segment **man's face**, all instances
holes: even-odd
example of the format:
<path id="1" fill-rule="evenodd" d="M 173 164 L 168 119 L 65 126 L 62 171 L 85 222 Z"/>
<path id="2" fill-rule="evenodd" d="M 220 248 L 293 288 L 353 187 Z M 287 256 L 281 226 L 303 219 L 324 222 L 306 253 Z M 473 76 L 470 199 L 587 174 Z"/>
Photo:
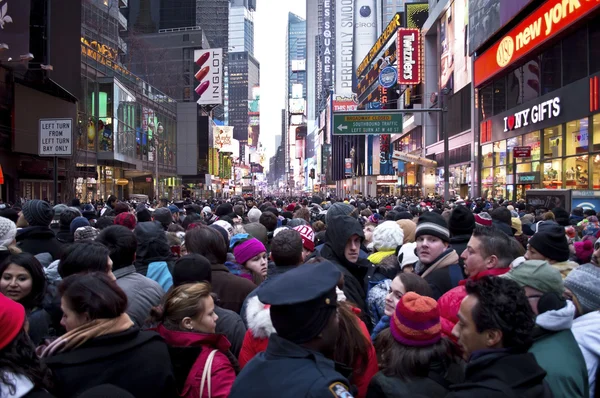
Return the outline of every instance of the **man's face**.
<path id="1" fill-rule="evenodd" d="M 357 234 L 353 234 L 348 240 L 345 247 L 344 253 L 346 260 L 352 263 L 356 263 L 358 261 L 360 249 L 361 239 Z"/>
<path id="2" fill-rule="evenodd" d="M 447 248 L 448 244 L 437 237 L 430 235 L 422 235 L 417 238 L 417 255 L 420 261 L 424 264 L 430 264 L 442 254 L 446 248 Z"/>
<path id="3" fill-rule="evenodd" d="M 476 296 L 469 295 L 462 301 L 458 315 L 459 321 L 454 327 L 451 334 L 458 339 L 458 344 L 462 350 L 464 359 L 468 360 L 473 352 L 488 348 L 487 339 L 485 333 L 479 333 L 472 316 L 473 310 L 479 302 Z"/>
<path id="4" fill-rule="evenodd" d="M 469 241 L 466 248 L 461 255 L 464 262 L 465 273 L 470 277 L 472 277 L 483 271 L 487 269 L 486 265 L 489 257 L 483 257 L 481 249 L 481 242 L 479 238 L 472 236 Z"/>

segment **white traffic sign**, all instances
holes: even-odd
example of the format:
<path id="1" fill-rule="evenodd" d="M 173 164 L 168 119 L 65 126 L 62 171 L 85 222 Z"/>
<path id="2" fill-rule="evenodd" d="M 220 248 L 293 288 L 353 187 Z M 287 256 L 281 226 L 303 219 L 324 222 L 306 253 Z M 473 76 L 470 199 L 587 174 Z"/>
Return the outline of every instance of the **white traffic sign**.
<path id="1" fill-rule="evenodd" d="M 73 120 L 65 118 L 66 119 L 39 119 L 39 148 L 38 152 L 39 156 L 72 156 L 72 146 L 73 136 L 72 134 Z"/>

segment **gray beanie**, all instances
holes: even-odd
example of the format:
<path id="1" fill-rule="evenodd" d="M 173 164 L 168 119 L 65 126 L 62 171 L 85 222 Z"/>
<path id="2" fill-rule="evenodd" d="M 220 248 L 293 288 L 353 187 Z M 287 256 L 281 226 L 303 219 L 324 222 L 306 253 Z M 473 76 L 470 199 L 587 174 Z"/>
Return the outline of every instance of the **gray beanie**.
<path id="1" fill-rule="evenodd" d="M 588 263 L 580 266 L 572 270 L 567 276 L 564 281 L 564 285 L 575 295 L 582 308 L 584 314 L 600 309 L 600 267 Z"/>
<path id="2" fill-rule="evenodd" d="M 49 226 L 53 219 L 54 215 L 54 211 L 48 202 L 40 200 L 35 199 L 30 201 L 26 202 L 22 209 L 22 213 L 30 226 Z"/>
<path id="3" fill-rule="evenodd" d="M 59 204 L 54 206 L 54 220 L 59 221 L 61 214 L 69 207 L 64 204 Z"/>
<path id="4" fill-rule="evenodd" d="M 326 223 L 329 225 L 333 217 L 342 215 L 347 216 L 353 212 L 355 208 L 351 205 L 339 202 L 335 202 L 337 203 L 332 204 L 330 208 L 327 210 L 326 217 Z"/>
<path id="5" fill-rule="evenodd" d="M 262 212 L 258 209 L 255 207 L 254 207 L 248 212 L 248 216 L 249 222 L 259 222 L 260 217 L 262 214 Z"/>

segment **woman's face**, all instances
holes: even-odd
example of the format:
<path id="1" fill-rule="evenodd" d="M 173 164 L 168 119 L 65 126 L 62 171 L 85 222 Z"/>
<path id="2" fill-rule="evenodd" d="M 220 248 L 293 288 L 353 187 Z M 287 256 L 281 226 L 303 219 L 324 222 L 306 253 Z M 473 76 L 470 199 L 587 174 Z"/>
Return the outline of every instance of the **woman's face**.
<path id="1" fill-rule="evenodd" d="M 246 262 L 245 267 L 254 272 L 261 275 L 262 277 L 266 277 L 267 273 L 267 257 L 266 252 L 262 252 L 252 258 Z"/>
<path id="2" fill-rule="evenodd" d="M 29 272 L 24 268 L 15 264 L 10 264 L 2 274 L 2 277 L 0 281 L 0 292 L 13 301 L 20 301 L 27 297 L 32 292 L 32 278 Z"/>
<path id="3" fill-rule="evenodd" d="M 395 277 L 391 283 L 390 290 L 385 300 L 385 309 L 384 311 L 386 315 L 391 317 L 395 311 L 397 305 L 401 298 L 406 292 L 405 288 L 399 277 Z"/>
<path id="4" fill-rule="evenodd" d="M 363 230 L 366 242 L 371 242 L 372 240 L 372 238 L 375 227 L 371 225 L 367 226 L 365 226 Z"/>
<path id="5" fill-rule="evenodd" d="M 61 308 L 63 315 L 60 323 L 66 330 L 68 332 L 78 327 L 90 322 L 88 314 L 80 314 L 72 310 L 67 300 L 63 296 L 61 299 Z"/>
<path id="6" fill-rule="evenodd" d="M 216 327 L 216 322 L 218 317 L 214 311 L 215 306 L 213 298 L 210 296 L 201 299 L 202 305 L 205 309 L 202 314 L 198 315 L 192 319 L 193 330 L 202 333 L 215 333 Z"/>

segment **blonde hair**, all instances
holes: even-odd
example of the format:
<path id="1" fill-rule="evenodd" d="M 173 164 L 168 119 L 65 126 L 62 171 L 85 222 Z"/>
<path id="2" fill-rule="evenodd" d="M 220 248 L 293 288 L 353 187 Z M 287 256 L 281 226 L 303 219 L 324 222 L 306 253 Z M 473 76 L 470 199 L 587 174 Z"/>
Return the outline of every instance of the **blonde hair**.
<path id="1" fill-rule="evenodd" d="M 180 325 L 182 320 L 187 317 L 192 318 L 204 313 L 205 310 L 203 298 L 208 298 L 211 294 L 211 287 L 209 283 L 204 282 L 198 283 L 191 283 L 178 286 L 169 291 L 164 300 L 162 311 L 158 319 L 167 329 L 174 330 L 183 330 Z"/>

